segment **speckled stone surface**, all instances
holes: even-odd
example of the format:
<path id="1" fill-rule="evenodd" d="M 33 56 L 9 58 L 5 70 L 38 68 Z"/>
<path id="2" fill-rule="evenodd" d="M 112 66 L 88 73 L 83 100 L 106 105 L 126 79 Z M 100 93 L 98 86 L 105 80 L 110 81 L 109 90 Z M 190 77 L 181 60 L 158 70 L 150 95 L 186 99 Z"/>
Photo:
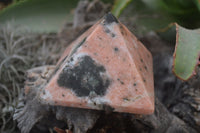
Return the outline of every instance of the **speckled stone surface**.
<path id="1" fill-rule="evenodd" d="M 68 106 L 73 107 L 103 110 L 107 110 L 107 109 L 118 112 L 123 112 L 139 114 L 150 114 L 154 112 L 154 83 L 153 79 L 152 56 L 151 54 L 135 36 L 111 14 L 109 13 L 92 27 L 78 38 L 72 44 L 68 46 L 58 62 L 54 71 L 45 86 L 41 91 L 39 96 L 41 100 L 41 102 L 53 105 Z"/>

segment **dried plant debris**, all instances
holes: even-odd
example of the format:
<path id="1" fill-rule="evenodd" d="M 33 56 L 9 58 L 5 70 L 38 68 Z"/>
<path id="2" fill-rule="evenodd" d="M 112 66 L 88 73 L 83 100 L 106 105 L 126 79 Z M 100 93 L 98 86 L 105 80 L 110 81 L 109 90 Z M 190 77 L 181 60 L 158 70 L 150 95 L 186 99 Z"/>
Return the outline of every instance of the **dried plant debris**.
<path id="1" fill-rule="evenodd" d="M 97 21 L 107 13 L 111 7 L 109 4 L 105 4 L 100 0 L 94 0 L 91 2 L 88 1 L 90 0 L 81 0 L 83 1 L 79 1 L 78 5 L 75 12 L 73 26 L 75 28 L 79 27 L 87 23 L 91 22 L 95 23 Z"/>
<path id="2" fill-rule="evenodd" d="M 183 83 L 185 84 L 181 84 L 181 89 L 179 88 L 177 88 L 179 91 L 173 95 L 177 95 L 176 96 L 173 101 L 173 102 L 170 103 L 169 110 L 177 116 L 199 132 L 200 132 L 200 90 L 199 86 L 195 88 L 189 84 Z"/>
<path id="3" fill-rule="evenodd" d="M 192 127 L 198 131 L 196 132 L 200 132 L 200 103 L 199 99 L 200 95 L 200 85 L 199 78 L 200 72 L 198 67 L 197 72 L 198 73 L 187 82 L 181 82 L 183 81 L 177 79 L 175 75 L 171 72 L 173 62 L 172 59 L 173 59 L 172 54 L 166 54 L 161 53 L 163 54 L 157 54 L 154 58 L 154 72 L 155 81 L 159 81 L 160 82 L 155 82 L 155 93 L 156 95 L 163 104 L 167 107 L 169 111 L 178 117 L 186 123 Z"/>
<path id="4" fill-rule="evenodd" d="M 14 112 L 14 108 L 18 105 L 18 97 L 21 93 L 21 89 L 23 85 L 25 79 L 24 75 L 27 69 L 34 67 L 39 65 L 52 64 L 56 62 L 59 56 L 61 50 L 62 52 L 62 45 L 59 45 L 56 35 L 41 35 L 30 33 L 29 31 L 23 32 L 23 27 L 14 27 L 9 24 L 6 26 L 1 26 L 0 29 L 0 101 L 0 123 L 1 127 L 0 132 L 13 132 L 16 127 L 16 122 L 12 120 L 12 116 Z"/>
<path id="5" fill-rule="evenodd" d="M 149 132 L 149 129 L 151 133 L 197 133 L 197 131 L 196 131 L 185 123 L 185 122 L 169 112 L 165 106 L 161 103 L 160 103 L 158 99 L 155 100 L 156 107 L 155 111 L 153 115 L 139 116 L 132 116 L 132 121 L 136 128 L 138 132 Z"/>
<path id="6" fill-rule="evenodd" d="M 29 70 L 27 76 L 28 81 L 27 79 L 25 86 L 27 95 L 24 98 L 25 105 L 20 106 L 22 105 L 20 103 L 15 112 L 14 119 L 18 120 L 18 126 L 21 130 L 22 133 L 26 133 L 30 132 L 32 128 L 37 124 L 35 123 L 40 123 L 46 120 L 47 115 L 51 114 L 52 112 L 52 115 L 50 115 L 52 118 L 56 116 L 56 119 L 59 120 L 66 121 L 69 129 L 74 129 L 72 130 L 76 133 L 80 133 L 85 132 L 94 125 L 99 115 L 99 112 L 82 109 L 55 106 L 51 106 L 47 104 L 42 104 L 38 99 L 38 92 L 42 91 L 42 89 L 53 71 L 51 70 L 55 68 L 54 66 L 41 66 L 43 67 L 39 67 Z M 56 123 L 52 123 L 51 122 L 51 126 L 55 126 Z"/>

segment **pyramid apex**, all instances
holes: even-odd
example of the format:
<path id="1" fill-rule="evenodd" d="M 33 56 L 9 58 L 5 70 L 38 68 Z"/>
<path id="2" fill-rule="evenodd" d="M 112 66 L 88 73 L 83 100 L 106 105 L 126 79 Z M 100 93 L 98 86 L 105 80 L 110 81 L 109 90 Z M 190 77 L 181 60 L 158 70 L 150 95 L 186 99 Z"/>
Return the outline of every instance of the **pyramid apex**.
<path id="1" fill-rule="evenodd" d="M 152 58 L 151 54 L 135 36 L 121 23 L 110 13 L 108 13 L 99 21 L 70 45 L 66 49 L 53 73 L 41 92 L 39 98 L 41 103 L 59 106 L 103 110 L 111 109 L 115 112 L 122 112 L 140 114 L 152 114 L 154 111 L 154 95 L 153 72 Z"/>
<path id="2" fill-rule="evenodd" d="M 117 23 L 119 23 L 118 19 L 110 12 L 108 13 L 104 16 L 104 20 L 103 18 L 105 24 L 110 24 L 114 22 Z"/>

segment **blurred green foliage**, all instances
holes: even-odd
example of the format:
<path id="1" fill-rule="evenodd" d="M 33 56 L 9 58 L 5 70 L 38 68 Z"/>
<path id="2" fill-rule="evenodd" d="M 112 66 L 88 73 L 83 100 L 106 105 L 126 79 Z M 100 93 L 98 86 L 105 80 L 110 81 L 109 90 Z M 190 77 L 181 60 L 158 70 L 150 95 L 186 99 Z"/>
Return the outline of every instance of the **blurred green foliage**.
<path id="1" fill-rule="evenodd" d="M 0 22 L 1 24 L 12 23 L 12 25 L 19 26 L 23 26 L 30 30 L 30 31 L 42 33 L 47 32 L 47 33 L 54 32 L 58 32 L 64 24 L 66 22 L 71 22 L 73 17 L 72 11 L 75 7 L 78 1 L 79 0 L 55 0 L 57 1 L 51 0 L 22 0 L 18 2 L 15 2 L 0 12 Z"/>
<path id="2" fill-rule="evenodd" d="M 197 3 L 194 2 L 197 0 L 149 0 L 146 2 L 147 0 L 143 0 L 148 6 L 152 5 L 150 3 L 150 1 L 154 1 L 154 3 L 157 3 L 154 8 L 154 10 L 159 12 L 159 11 L 164 14 L 172 16 L 174 18 L 174 22 L 176 22 L 185 27 L 190 28 L 196 28 L 200 26 L 200 9 L 199 11 Z"/>
<path id="3" fill-rule="evenodd" d="M 119 16 L 124 8 L 133 0 L 115 0 L 115 2 L 112 8 L 112 12 L 116 17 L 120 17 Z"/>
<path id="4" fill-rule="evenodd" d="M 170 25 L 176 21 L 179 25 L 177 25 L 178 29 L 176 32 L 177 36 L 176 37 L 176 50 L 174 54 L 174 62 L 173 71 L 176 76 L 183 80 L 188 80 L 191 76 L 195 74 L 195 67 L 199 64 L 200 58 L 200 29 L 193 30 L 189 30 L 182 27 L 186 27 L 192 29 L 200 27 L 200 0 L 140 0 L 134 0 L 128 5 L 132 7 L 128 18 L 134 17 L 132 23 L 135 23 L 136 27 L 138 27 L 138 31 L 142 34 L 151 30 L 157 31 L 161 35 L 169 40 L 175 38 L 175 27 Z"/>
<path id="5" fill-rule="evenodd" d="M 161 28 L 165 28 L 168 24 L 172 22 L 176 22 L 182 26 L 189 28 L 195 28 L 200 27 L 200 4 L 199 0 L 101 0 L 104 2 L 112 4 L 112 11 L 111 11 L 114 15 L 118 17 L 122 13 L 126 6 L 132 6 L 132 10 L 129 12 L 130 16 L 136 16 L 137 21 L 135 21 L 136 25 L 140 25 L 144 27 L 147 31 L 152 30 L 156 30 Z M 72 22 L 73 15 L 73 11 L 77 4 L 78 0 L 55 0 L 57 1 L 51 0 L 15 0 L 12 4 L 0 12 L 0 23 L 4 24 L 8 22 L 12 23 L 16 25 L 22 25 L 26 27 L 32 31 L 41 33 L 45 32 L 49 33 L 50 32 L 58 32 L 61 28 L 65 22 Z"/>

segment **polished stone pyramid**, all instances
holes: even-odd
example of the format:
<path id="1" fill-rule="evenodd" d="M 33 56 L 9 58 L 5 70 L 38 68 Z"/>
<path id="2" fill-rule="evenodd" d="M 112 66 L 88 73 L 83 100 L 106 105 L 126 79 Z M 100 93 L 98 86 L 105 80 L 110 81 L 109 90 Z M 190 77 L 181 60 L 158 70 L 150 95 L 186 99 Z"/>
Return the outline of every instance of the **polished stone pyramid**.
<path id="1" fill-rule="evenodd" d="M 135 36 L 120 22 L 110 13 L 108 13 L 98 22 L 68 46 L 58 62 L 53 73 L 39 95 L 41 102 L 47 104 L 91 109 L 104 110 L 109 110 L 119 112 L 125 112 L 139 114 L 150 114 L 154 112 L 154 83 L 153 78 L 152 55 Z"/>

